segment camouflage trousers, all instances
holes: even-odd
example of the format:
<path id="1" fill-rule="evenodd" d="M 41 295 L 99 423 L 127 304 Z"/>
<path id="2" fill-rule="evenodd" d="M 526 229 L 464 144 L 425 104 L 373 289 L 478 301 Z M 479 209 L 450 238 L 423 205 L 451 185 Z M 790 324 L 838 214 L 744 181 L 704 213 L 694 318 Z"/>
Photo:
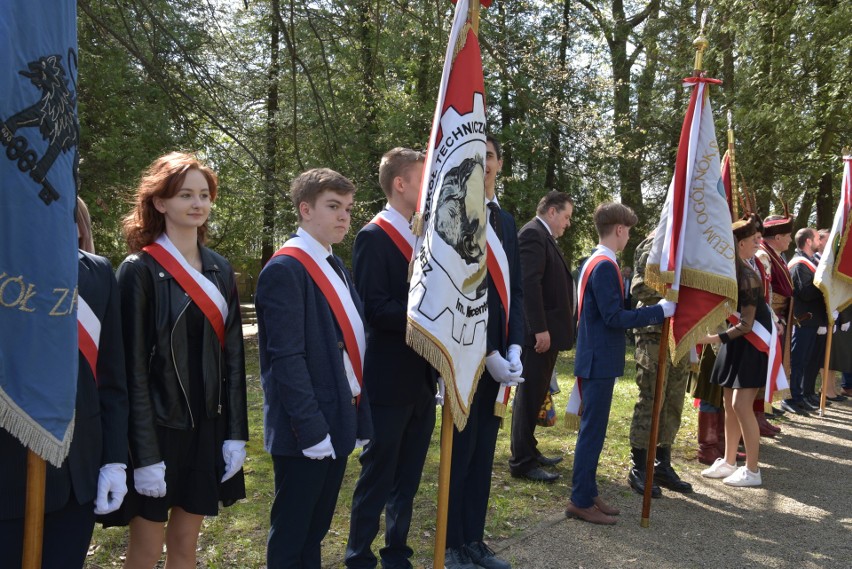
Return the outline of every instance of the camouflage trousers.
<path id="1" fill-rule="evenodd" d="M 659 352 L 660 334 L 636 334 L 635 358 L 636 362 L 636 380 L 639 390 L 638 400 L 635 406 L 630 431 L 630 443 L 633 448 L 647 449 L 649 440 L 652 418 L 654 394 L 656 383 Z M 689 363 L 687 357 L 677 366 L 668 365 L 668 374 L 662 396 L 657 444 L 661 446 L 671 446 L 680 427 L 686 388 L 689 375 Z"/>

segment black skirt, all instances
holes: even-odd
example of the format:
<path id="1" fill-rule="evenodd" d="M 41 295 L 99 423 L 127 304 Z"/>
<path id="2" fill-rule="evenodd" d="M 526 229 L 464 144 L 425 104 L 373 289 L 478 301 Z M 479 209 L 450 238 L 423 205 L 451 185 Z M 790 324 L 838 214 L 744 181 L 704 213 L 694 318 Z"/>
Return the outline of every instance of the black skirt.
<path id="1" fill-rule="evenodd" d="M 768 366 L 768 356 L 756 348 L 744 337 L 739 337 L 721 346 L 709 381 L 713 384 L 733 389 L 744 388 L 759 388 L 765 386 Z"/>

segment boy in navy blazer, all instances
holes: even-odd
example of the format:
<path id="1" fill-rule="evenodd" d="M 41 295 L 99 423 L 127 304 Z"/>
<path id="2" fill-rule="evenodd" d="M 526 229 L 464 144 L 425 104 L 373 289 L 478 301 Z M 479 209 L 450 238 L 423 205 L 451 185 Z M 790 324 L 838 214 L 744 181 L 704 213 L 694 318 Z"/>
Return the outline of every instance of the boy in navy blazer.
<path id="1" fill-rule="evenodd" d="M 271 511 L 271 526 L 268 539 L 267 564 L 270 569 L 295 567 L 317 569 L 321 568 L 321 542 L 329 529 L 346 466 L 347 458 L 357 444 L 366 444 L 373 433 L 366 393 L 361 390 L 359 373 L 362 354 L 352 342 L 353 336 L 363 336 L 361 305 L 352 279 L 338 258 L 331 253 L 331 245 L 339 243 L 348 231 L 355 187 L 348 179 L 330 169 L 314 169 L 300 175 L 292 182 L 291 197 L 299 216 L 299 230 L 271 259 L 259 276 L 255 303 L 258 315 L 261 381 L 264 392 L 264 445 L 273 458 L 275 493 Z"/>
<path id="2" fill-rule="evenodd" d="M 578 331 L 575 360 L 575 375 L 581 383 L 583 409 L 575 452 L 571 497 L 565 515 L 598 524 L 615 525 L 619 510 L 607 504 L 598 494 L 596 479 L 597 466 L 605 438 L 615 380 L 623 374 L 626 345 L 625 329 L 658 324 L 674 313 L 675 303 L 663 300 L 657 305 L 633 310 L 624 310 L 623 279 L 615 257 L 627 244 L 631 227 L 639 220 L 630 208 L 618 203 L 604 203 L 597 207 L 594 214 L 594 223 L 599 236 L 599 243 L 581 270 L 578 286 Z"/>

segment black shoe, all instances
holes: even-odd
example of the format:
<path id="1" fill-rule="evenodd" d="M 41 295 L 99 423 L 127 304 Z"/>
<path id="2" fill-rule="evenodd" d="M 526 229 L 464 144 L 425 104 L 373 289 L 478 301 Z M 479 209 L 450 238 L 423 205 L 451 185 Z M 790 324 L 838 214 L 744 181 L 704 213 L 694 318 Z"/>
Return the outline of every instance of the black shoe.
<path id="1" fill-rule="evenodd" d="M 796 402 L 803 408 L 807 411 L 815 411 L 819 409 L 819 404 L 815 405 L 806 398 L 804 398 L 800 401 Z"/>
<path id="2" fill-rule="evenodd" d="M 547 467 L 552 467 L 562 462 L 564 457 L 559 456 L 550 458 L 543 455 L 538 455 L 536 459 L 539 465 Z"/>
<path id="3" fill-rule="evenodd" d="M 474 542 L 464 546 L 471 560 L 475 565 L 484 569 L 511 569 L 511 564 L 505 560 L 496 556 L 495 552 L 482 542 Z"/>
<path id="4" fill-rule="evenodd" d="M 691 484 L 681 479 L 671 465 L 671 451 L 670 447 L 657 447 L 656 452 L 656 457 L 653 480 L 660 486 L 681 493 L 692 493 L 693 489 Z"/>
<path id="5" fill-rule="evenodd" d="M 780 404 L 781 409 L 792 414 L 803 416 L 809 416 L 810 414 L 806 408 L 799 402 L 792 400 L 782 400 Z"/>
<path id="6" fill-rule="evenodd" d="M 479 566 L 472 562 L 465 547 L 462 547 L 457 549 L 451 548 L 447 548 L 445 552 L 445 569 L 479 569 Z"/>
<path id="7" fill-rule="evenodd" d="M 821 396 L 814 394 L 806 397 L 805 396 L 805 400 L 810 404 L 819 410 L 821 400 Z M 826 406 L 830 406 L 831 404 L 829 399 L 827 397 Z"/>
<path id="8" fill-rule="evenodd" d="M 550 473 L 539 467 L 536 467 L 526 472 L 517 474 L 512 473 L 512 476 L 516 478 L 522 478 L 536 482 L 553 483 L 561 476 L 557 473 Z"/>
<path id="9" fill-rule="evenodd" d="M 777 408 L 773 406 L 771 407 L 772 411 L 772 415 L 775 416 L 783 416 L 786 412 L 782 409 Z"/>
<path id="10" fill-rule="evenodd" d="M 645 449 L 635 448 L 631 448 L 631 457 L 633 465 L 628 474 L 628 482 L 631 488 L 639 494 L 644 495 L 645 489 L 647 452 Z M 663 496 L 660 488 L 652 482 L 652 498 L 659 498 Z"/>
<path id="11" fill-rule="evenodd" d="M 827 401 L 838 402 L 846 401 L 848 398 L 845 396 L 841 395 L 837 395 L 833 397 L 827 397 Z"/>

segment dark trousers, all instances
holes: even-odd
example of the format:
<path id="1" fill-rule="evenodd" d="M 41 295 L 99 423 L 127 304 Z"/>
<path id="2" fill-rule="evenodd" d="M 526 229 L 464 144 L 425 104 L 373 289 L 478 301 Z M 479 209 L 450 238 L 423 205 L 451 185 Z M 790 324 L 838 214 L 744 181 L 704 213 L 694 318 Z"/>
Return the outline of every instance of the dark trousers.
<path id="1" fill-rule="evenodd" d="M 42 569 L 70 569 L 83 567 L 91 540 L 95 522 L 94 505 L 92 501 L 79 505 L 72 494 L 68 502 L 62 509 L 45 514 L 44 522 L 42 556 Z M 0 520 L 0 551 L 2 555 L 1 567 L 19 568 L 22 563 L 23 535 L 24 518 Z"/>
<path id="2" fill-rule="evenodd" d="M 609 417 L 614 386 L 616 378 L 583 379 L 581 386 L 583 411 L 580 421 L 580 428 L 575 448 L 575 456 L 573 469 L 571 501 L 579 508 L 587 508 L 593 506 L 593 499 L 598 496 L 596 474 L 600 456 L 605 438 Z"/>
<path id="3" fill-rule="evenodd" d="M 493 414 L 497 391 L 497 384 L 487 371 L 481 375 L 465 429 L 461 432 L 453 428 L 452 463 L 450 481 L 446 547 L 456 549 L 467 543 L 482 541 L 491 487 L 491 477 L 497 436 L 501 419 Z"/>
<path id="4" fill-rule="evenodd" d="M 321 543 L 330 526 L 347 463 L 347 457 L 330 458 L 315 460 L 304 457 L 273 456 L 275 495 L 271 510 L 271 525 L 268 539 L 267 556 L 268 569 L 321 569 Z"/>
<path id="5" fill-rule="evenodd" d="M 790 389 L 792 401 L 801 401 L 804 395 L 805 379 L 809 361 L 813 355 L 817 334 L 817 327 L 795 327 L 793 336 L 791 342 L 791 366 Z"/>
<path id="6" fill-rule="evenodd" d="M 380 550 L 383 568 L 407 568 L 413 551 L 406 543 L 411 521 L 414 498 L 418 489 L 435 422 L 434 400 L 430 398 L 428 403 L 417 408 L 414 404 L 393 406 L 371 404 L 374 437 L 360 456 L 361 470 L 353 495 L 349 537 L 344 561 L 348 568 L 376 568 L 377 560 L 370 548 L 378 532 L 381 512 L 385 509 L 385 547 Z"/>
<path id="7" fill-rule="evenodd" d="M 511 472 L 516 475 L 524 474 L 538 465 L 537 460 L 541 454 L 538 450 L 535 432 L 539 413 L 549 389 L 551 377 L 558 355 L 558 350 L 552 349 L 539 355 L 532 347 L 526 346 L 523 355 L 523 375 L 526 381 L 517 388 L 513 406 L 511 440 L 511 457 L 509 463 Z"/>
<path id="8" fill-rule="evenodd" d="M 823 367 L 824 361 L 827 336 L 817 334 L 815 339 L 811 357 L 806 361 L 803 383 L 803 395 L 807 397 L 816 394 L 816 379 L 820 369 Z"/>

